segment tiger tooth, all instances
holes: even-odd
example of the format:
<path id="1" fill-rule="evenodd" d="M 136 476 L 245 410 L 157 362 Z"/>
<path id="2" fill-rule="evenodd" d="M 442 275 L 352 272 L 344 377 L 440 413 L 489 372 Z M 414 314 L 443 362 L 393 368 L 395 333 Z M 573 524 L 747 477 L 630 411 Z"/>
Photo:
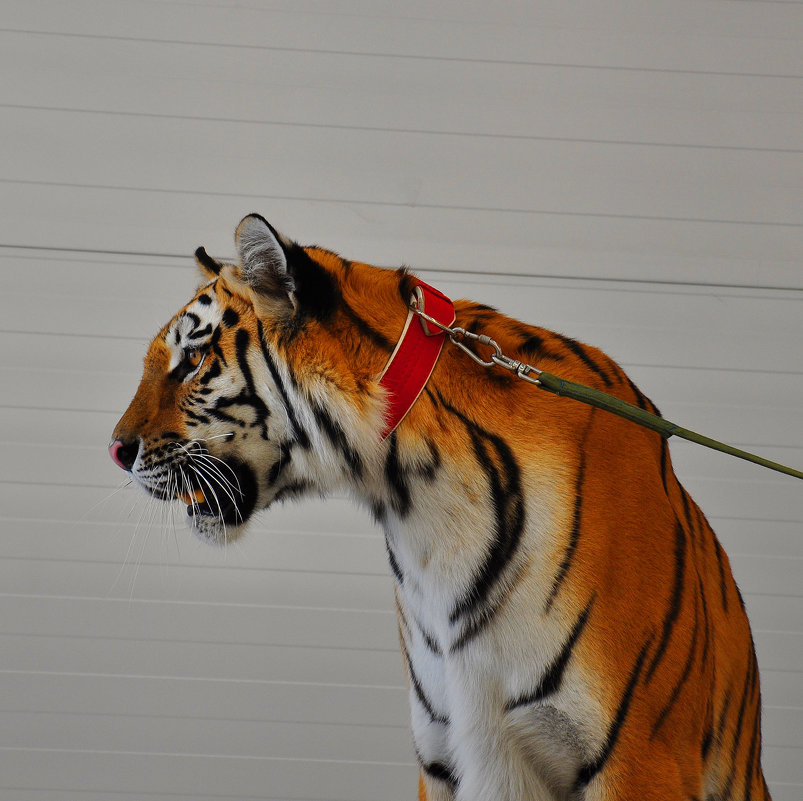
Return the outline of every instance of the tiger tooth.
<path id="1" fill-rule="evenodd" d="M 179 494 L 179 499 L 188 505 L 199 505 L 205 502 L 205 497 L 203 493 L 200 489 L 195 489 L 190 493 L 185 491 Z"/>

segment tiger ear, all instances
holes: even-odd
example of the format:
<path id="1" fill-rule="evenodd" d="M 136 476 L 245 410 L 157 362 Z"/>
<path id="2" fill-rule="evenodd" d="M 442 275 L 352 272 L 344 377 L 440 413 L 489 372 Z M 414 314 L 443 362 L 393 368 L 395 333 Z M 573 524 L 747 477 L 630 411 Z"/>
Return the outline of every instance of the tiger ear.
<path id="1" fill-rule="evenodd" d="M 198 267 L 204 278 L 209 281 L 213 280 L 218 276 L 223 265 L 208 255 L 204 247 L 199 247 L 195 252 L 195 259 Z"/>
<path id="2" fill-rule="evenodd" d="M 274 313 L 282 311 L 286 314 L 295 307 L 295 282 L 289 271 L 286 248 L 291 247 L 291 243 L 280 234 L 260 215 L 252 214 L 245 217 L 238 225 L 235 235 L 235 242 L 240 262 L 240 270 L 239 279 L 253 290 L 260 301 L 260 305 Z"/>

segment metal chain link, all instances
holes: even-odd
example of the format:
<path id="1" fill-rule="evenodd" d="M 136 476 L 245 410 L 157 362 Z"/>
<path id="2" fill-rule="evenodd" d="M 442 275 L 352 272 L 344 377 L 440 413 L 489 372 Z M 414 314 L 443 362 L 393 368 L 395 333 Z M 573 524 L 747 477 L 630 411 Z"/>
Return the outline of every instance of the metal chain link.
<path id="1" fill-rule="evenodd" d="M 538 378 L 529 376 L 532 372 L 537 376 L 542 372 L 533 366 L 505 355 L 496 341 L 486 335 L 477 334 L 458 326 L 449 326 L 445 325 L 418 308 L 414 300 L 410 305 L 410 309 L 429 324 L 433 325 L 447 334 L 451 342 L 461 349 L 477 363 L 484 367 L 498 366 L 516 374 L 521 379 L 537 386 L 541 385 Z M 463 339 L 468 339 L 495 349 L 487 361 L 464 343 Z"/>

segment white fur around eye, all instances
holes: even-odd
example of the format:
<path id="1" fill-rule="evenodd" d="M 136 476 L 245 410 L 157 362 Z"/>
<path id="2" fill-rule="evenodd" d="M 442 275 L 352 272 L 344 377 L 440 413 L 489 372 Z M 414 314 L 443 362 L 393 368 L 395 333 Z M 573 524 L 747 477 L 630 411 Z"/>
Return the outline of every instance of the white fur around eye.
<path id="1" fill-rule="evenodd" d="M 165 335 L 165 340 L 170 352 L 170 360 L 168 366 L 168 372 L 175 370 L 185 359 L 188 352 L 194 350 L 203 352 L 209 337 L 200 338 L 199 333 L 204 329 L 213 330 L 220 322 L 220 311 L 215 299 L 208 303 L 195 302 L 176 318 Z M 190 370 L 190 374 L 197 372 L 203 362 L 203 355 L 198 364 Z M 194 332 L 196 338 L 190 338 Z"/>
<path id="2" fill-rule="evenodd" d="M 187 336 L 193 329 L 194 325 L 192 320 L 183 314 L 175 322 L 166 335 L 166 342 L 170 350 L 170 361 L 168 367 L 168 372 L 171 372 L 179 366 L 183 360 L 186 346 L 185 344 Z"/>

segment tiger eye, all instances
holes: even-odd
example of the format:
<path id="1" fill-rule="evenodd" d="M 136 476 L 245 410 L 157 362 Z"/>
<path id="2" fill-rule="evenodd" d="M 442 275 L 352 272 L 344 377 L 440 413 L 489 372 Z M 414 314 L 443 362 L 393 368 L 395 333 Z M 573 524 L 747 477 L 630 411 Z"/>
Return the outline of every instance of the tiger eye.
<path id="1" fill-rule="evenodd" d="M 197 368 L 200 364 L 203 358 L 203 352 L 199 349 L 193 349 L 187 351 L 185 355 L 185 359 L 192 368 Z"/>

